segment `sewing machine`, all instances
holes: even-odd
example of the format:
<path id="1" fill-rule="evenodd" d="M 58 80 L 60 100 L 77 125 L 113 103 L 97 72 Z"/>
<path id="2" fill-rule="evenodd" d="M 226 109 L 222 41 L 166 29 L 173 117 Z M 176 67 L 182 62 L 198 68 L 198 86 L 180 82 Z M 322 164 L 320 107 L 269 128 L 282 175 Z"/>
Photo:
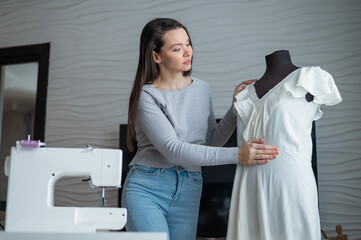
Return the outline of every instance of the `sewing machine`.
<path id="1" fill-rule="evenodd" d="M 123 228 L 126 222 L 127 212 L 125 208 L 113 208 L 105 207 L 105 203 L 104 194 L 105 188 L 121 188 L 122 160 L 122 151 L 113 149 L 101 149 L 89 147 L 85 148 L 46 148 L 21 146 L 18 142 L 16 147 L 12 147 L 10 157 L 7 158 L 5 166 L 6 175 L 9 177 L 8 186 L 5 232 L 41 232 L 86 233 L 109 230 L 119 230 Z M 98 207 L 54 207 L 54 190 L 55 184 L 61 177 L 79 177 L 88 177 L 92 186 L 102 188 L 102 206 Z"/>

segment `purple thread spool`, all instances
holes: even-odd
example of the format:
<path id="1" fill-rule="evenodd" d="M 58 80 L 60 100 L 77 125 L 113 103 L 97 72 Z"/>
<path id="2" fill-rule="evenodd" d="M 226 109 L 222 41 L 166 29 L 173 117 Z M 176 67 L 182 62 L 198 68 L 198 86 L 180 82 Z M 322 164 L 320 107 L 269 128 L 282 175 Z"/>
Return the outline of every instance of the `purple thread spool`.
<path id="1" fill-rule="evenodd" d="M 22 140 L 20 141 L 20 145 L 21 147 L 30 148 L 35 148 L 39 147 L 39 141 L 33 140 Z"/>

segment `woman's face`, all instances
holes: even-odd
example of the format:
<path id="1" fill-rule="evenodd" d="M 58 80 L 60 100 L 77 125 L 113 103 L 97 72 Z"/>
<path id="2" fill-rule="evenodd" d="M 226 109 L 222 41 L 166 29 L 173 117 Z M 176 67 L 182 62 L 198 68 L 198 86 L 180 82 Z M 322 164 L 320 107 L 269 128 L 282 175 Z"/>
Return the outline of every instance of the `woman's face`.
<path id="1" fill-rule="evenodd" d="M 177 29 L 171 30 L 165 33 L 163 37 L 164 44 L 161 49 L 160 53 L 155 53 L 153 50 L 153 57 L 155 62 L 158 63 L 161 72 L 162 71 L 183 72 L 191 70 L 191 62 L 193 54 L 193 49 L 189 42 L 189 37 L 186 31 L 182 27 Z"/>

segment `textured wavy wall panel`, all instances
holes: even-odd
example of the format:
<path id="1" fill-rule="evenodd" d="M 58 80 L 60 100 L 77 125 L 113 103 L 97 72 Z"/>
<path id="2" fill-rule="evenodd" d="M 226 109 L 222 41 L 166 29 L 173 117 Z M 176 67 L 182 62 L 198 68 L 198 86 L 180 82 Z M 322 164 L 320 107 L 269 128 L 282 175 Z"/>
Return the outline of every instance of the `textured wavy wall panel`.
<path id="1" fill-rule="evenodd" d="M 128 98 L 136 68 L 140 32 L 145 23 L 153 17 L 163 16 L 177 18 L 189 28 L 195 50 L 193 74 L 208 81 L 212 87 L 215 112 L 219 118 L 230 105 L 233 87 L 242 80 L 261 77 L 265 69 L 264 56 L 276 50 L 289 49 L 295 65 L 302 66 L 318 65 L 332 74 L 344 100 L 341 104 L 333 107 L 323 107 L 324 116 L 317 124 L 317 141 L 319 172 L 320 207 L 322 226 L 332 236 L 335 224 L 342 224 L 350 239 L 361 239 L 361 110 L 361 69 L 361 1 L 320 1 L 217 1 L 213 0 L 183 1 L 150 0 L 134 1 L 87 1 L 74 0 L 70 1 L 0 1 L 0 47 L 24 45 L 51 41 L 51 50 L 46 125 L 46 141 L 49 146 L 64 147 L 81 147 L 89 144 L 101 147 L 118 148 L 118 125 L 126 122 Z M 57 185 L 56 203 L 60 205 L 98 205 L 100 201 L 100 192 L 87 190 L 75 179 L 65 179 Z M 117 205 L 117 195 L 114 191 L 108 193 L 108 205 Z"/>

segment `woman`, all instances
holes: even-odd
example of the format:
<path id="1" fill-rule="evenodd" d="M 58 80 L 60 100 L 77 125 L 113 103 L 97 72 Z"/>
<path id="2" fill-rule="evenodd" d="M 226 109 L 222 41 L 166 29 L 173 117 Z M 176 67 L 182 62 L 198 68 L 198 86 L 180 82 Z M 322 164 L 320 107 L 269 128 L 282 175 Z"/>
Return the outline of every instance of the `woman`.
<path id="1" fill-rule="evenodd" d="M 193 51 L 191 39 L 185 27 L 174 19 L 158 18 L 151 21 L 145 25 L 140 38 L 140 51 L 138 67 L 129 103 L 128 122 L 128 147 L 131 151 L 135 140 L 139 146 L 138 151 L 130 164 L 131 168 L 125 181 L 122 196 L 122 206 L 128 209 L 128 218 L 126 227 L 127 231 L 167 232 L 171 240 L 186 240 L 195 239 L 199 205 L 202 188 L 201 166 L 229 164 L 242 164 L 246 165 L 263 164 L 276 157 L 278 149 L 274 147 L 263 145 L 261 139 L 248 141 L 244 146 L 231 148 L 215 147 L 210 146 L 222 146 L 228 139 L 236 127 L 236 118 L 231 107 L 218 125 L 216 123 L 213 111 L 209 85 L 205 82 L 194 77 L 190 77 L 192 64 Z M 244 88 L 241 84 L 236 87 L 234 96 Z M 250 80 L 242 83 L 248 84 L 254 81 Z"/>

